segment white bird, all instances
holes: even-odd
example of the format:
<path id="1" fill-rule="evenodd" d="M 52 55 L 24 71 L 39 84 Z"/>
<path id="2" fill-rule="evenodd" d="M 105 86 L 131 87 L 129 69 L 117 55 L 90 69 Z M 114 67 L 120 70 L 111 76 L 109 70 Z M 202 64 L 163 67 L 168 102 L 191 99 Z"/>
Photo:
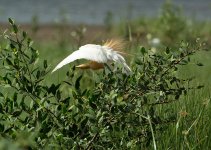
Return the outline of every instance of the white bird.
<path id="1" fill-rule="evenodd" d="M 52 72 L 54 72 L 59 69 L 65 65 L 74 61 L 78 59 L 85 59 L 90 60 L 90 62 L 85 64 L 82 64 L 78 66 L 76 66 L 77 68 L 86 69 L 91 69 L 95 70 L 104 68 L 104 63 L 108 63 L 112 61 L 116 62 L 123 65 L 123 67 L 127 73 L 131 72 L 131 71 L 130 67 L 126 64 L 126 62 L 124 58 L 121 54 L 127 54 L 121 51 L 124 45 L 122 41 L 118 40 L 112 40 L 106 42 L 102 45 L 91 44 L 87 44 L 83 46 L 80 47 L 79 50 L 74 51 L 73 53 L 68 56 L 63 60 L 54 68 Z"/>

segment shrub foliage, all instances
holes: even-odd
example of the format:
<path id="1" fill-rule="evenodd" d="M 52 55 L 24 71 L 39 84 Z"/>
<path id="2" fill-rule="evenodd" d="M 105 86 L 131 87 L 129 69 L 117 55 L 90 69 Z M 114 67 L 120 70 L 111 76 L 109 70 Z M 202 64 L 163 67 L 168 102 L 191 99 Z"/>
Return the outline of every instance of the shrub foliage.
<path id="1" fill-rule="evenodd" d="M 81 88 L 82 80 L 83 76 L 77 74 L 74 67 L 68 72 L 65 81 L 58 84 L 52 83 L 48 86 L 45 81 L 50 70 L 46 60 L 38 63 L 39 54 L 37 50 L 33 48 L 33 41 L 28 37 L 27 33 L 19 29 L 12 19 L 9 19 L 11 27 L 10 31 L 3 34 L 4 40 L 1 47 L 0 54 L 0 69 L 1 67 L 0 80 L 1 89 L 0 96 L 0 138 L 7 140 L 20 148 L 29 149 L 50 149 L 54 148 L 71 149 L 135 149 L 151 147 L 156 148 L 156 134 L 165 130 L 167 124 L 175 121 L 175 114 L 174 112 L 161 116 L 158 112 L 159 109 L 179 100 L 182 95 L 186 94 L 188 89 L 193 89 L 185 84 L 191 80 L 179 78 L 177 74 L 178 66 L 188 64 L 191 55 L 203 48 L 199 41 L 189 44 L 182 41 L 175 51 L 167 47 L 164 51 L 158 54 L 150 55 L 146 49 L 142 47 L 137 52 L 137 56 L 132 64 L 133 73 L 128 76 L 122 73 L 121 69 L 115 68 L 112 72 L 107 66 L 100 76 L 98 81 L 92 78 L 95 85 L 92 89 L 86 88 Z M 64 86 L 68 89 L 68 93 L 64 92 L 60 87 Z"/>

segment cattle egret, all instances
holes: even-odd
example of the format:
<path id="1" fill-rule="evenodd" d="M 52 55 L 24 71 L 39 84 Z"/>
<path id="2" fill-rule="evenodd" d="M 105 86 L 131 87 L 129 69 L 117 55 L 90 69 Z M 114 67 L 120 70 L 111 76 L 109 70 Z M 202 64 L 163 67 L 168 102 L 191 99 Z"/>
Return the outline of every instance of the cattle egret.
<path id="1" fill-rule="evenodd" d="M 91 69 L 95 70 L 104 68 L 104 63 L 108 63 L 113 61 L 118 63 L 121 64 L 126 72 L 127 73 L 131 72 L 131 71 L 130 67 L 126 64 L 126 62 L 124 58 L 121 54 L 127 54 L 121 51 L 123 47 L 124 43 L 119 40 L 112 40 L 106 42 L 102 45 L 91 44 L 87 44 L 85 45 L 80 47 L 79 50 L 74 51 L 73 53 L 68 56 L 63 60 L 54 68 L 52 72 L 54 72 L 59 69 L 65 65 L 74 61 L 78 59 L 86 59 L 90 61 L 90 62 L 76 66 L 77 68 L 84 69 Z"/>

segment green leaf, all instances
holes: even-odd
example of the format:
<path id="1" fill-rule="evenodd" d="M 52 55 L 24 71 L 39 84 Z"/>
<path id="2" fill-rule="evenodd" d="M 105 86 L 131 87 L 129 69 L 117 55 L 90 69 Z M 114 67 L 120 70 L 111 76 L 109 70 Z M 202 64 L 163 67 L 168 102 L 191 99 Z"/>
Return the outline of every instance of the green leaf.
<path id="1" fill-rule="evenodd" d="M 31 54 L 31 58 L 29 63 L 31 64 L 35 62 L 36 62 L 36 61 L 38 58 L 39 54 L 37 50 L 31 47 L 30 46 Z"/>
<path id="2" fill-rule="evenodd" d="M 22 33 L 23 38 L 26 39 L 27 35 L 27 34 L 24 30 Z"/>
<path id="3" fill-rule="evenodd" d="M 175 98 L 176 100 L 179 99 L 180 95 L 181 94 L 176 94 Z"/>
<path id="4" fill-rule="evenodd" d="M 30 37 L 29 39 L 28 37 L 27 42 L 28 47 L 31 47 L 33 44 L 33 42 Z"/>
<path id="5" fill-rule="evenodd" d="M 165 50 L 166 54 L 168 54 L 170 53 L 170 51 L 169 47 L 166 47 L 166 52 Z"/>
<path id="6" fill-rule="evenodd" d="M 16 47 L 11 43 L 10 42 L 10 47 L 11 49 L 15 49 Z"/>
<path id="7" fill-rule="evenodd" d="M 3 107 L 1 103 L 0 104 L 0 113 L 4 114 L 2 113 L 5 113 L 3 111 Z"/>
<path id="8" fill-rule="evenodd" d="M 182 60 L 180 63 L 180 65 L 187 65 L 188 63 L 188 61 L 186 60 Z"/>
<path id="9" fill-rule="evenodd" d="M 17 25 L 13 24 L 13 29 L 14 33 L 18 34 L 16 33 L 18 33 L 18 29 Z"/>
<path id="10" fill-rule="evenodd" d="M 56 96 L 56 97 L 59 101 L 61 98 L 61 92 L 59 91 L 57 91 Z"/>
<path id="11" fill-rule="evenodd" d="M 140 62 L 142 61 L 138 59 L 135 59 L 135 63 L 138 65 L 142 65 L 143 63 L 144 62 Z"/>
<path id="12" fill-rule="evenodd" d="M 44 60 L 43 65 L 45 69 L 48 67 L 47 62 L 47 60 Z"/>
<path id="13" fill-rule="evenodd" d="M 80 80 L 81 80 L 83 75 L 80 75 L 76 80 L 75 84 L 75 88 L 78 90 L 80 86 Z"/>
<path id="14" fill-rule="evenodd" d="M 0 124 L 0 132 L 3 132 L 4 130 L 4 125 L 2 124 Z"/>
<path id="15" fill-rule="evenodd" d="M 4 96 L 0 91 L 0 97 L 4 97 Z"/>
<path id="16" fill-rule="evenodd" d="M 144 55 L 146 53 L 146 49 L 143 47 L 141 47 L 141 53 Z"/>
<path id="17" fill-rule="evenodd" d="M 85 117 L 86 115 L 89 119 L 96 120 L 96 116 L 92 114 L 85 114 Z"/>
<path id="18" fill-rule="evenodd" d="M 10 24 L 13 25 L 14 24 L 14 20 L 10 18 L 8 19 Z"/>
<path id="19" fill-rule="evenodd" d="M 16 101 L 17 101 L 17 97 L 18 93 L 16 91 L 13 96 L 13 100 Z"/>
<path id="20" fill-rule="evenodd" d="M 78 97 L 76 91 L 72 90 L 72 94 L 73 98 L 77 99 Z"/>
<path id="21" fill-rule="evenodd" d="M 20 110 L 16 110 L 18 111 L 13 112 L 12 116 L 13 114 L 13 117 L 17 117 L 21 115 L 20 114 L 23 112 Z"/>
<path id="22" fill-rule="evenodd" d="M 73 86 L 72 85 L 71 83 L 67 81 L 62 81 L 65 83 L 69 85 L 69 86 Z"/>
<path id="23" fill-rule="evenodd" d="M 205 66 L 201 63 L 198 63 L 195 65 L 200 66 Z"/>
<path id="24" fill-rule="evenodd" d="M 198 89 L 204 88 L 204 85 L 201 85 L 197 86 L 197 90 Z"/>
<path id="25" fill-rule="evenodd" d="M 36 78 L 39 79 L 41 74 L 39 69 L 36 74 Z"/>
<path id="26" fill-rule="evenodd" d="M 63 103 L 69 105 L 70 97 L 68 97 L 62 100 L 60 101 Z"/>
<path id="27" fill-rule="evenodd" d="M 51 88 L 48 88 L 48 93 L 53 93 L 51 94 L 55 95 L 61 84 L 59 84 L 55 86 L 55 84 L 53 84 L 49 87 Z"/>
<path id="28" fill-rule="evenodd" d="M 29 107 L 31 109 L 33 109 L 34 103 L 34 101 L 31 101 Z"/>

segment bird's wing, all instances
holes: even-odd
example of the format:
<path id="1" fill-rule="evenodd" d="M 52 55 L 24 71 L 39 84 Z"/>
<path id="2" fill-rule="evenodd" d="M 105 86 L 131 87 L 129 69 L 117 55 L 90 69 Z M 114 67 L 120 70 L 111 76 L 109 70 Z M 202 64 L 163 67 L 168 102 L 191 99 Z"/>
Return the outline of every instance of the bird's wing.
<path id="1" fill-rule="evenodd" d="M 78 59 L 85 59 L 95 61 L 100 63 L 104 63 L 108 61 L 105 53 L 102 49 L 103 48 L 99 45 L 89 44 L 82 46 L 78 49 L 80 50 L 75 51 L 63 60 L 54 68 L 52 72 L 54 72 L 59 69 L 65 65 L 74 61 Z"/>
<path id="2" fill-rule="evenodd" d="M 131 71 L 130 67 L 127 64 L 124 58 L 121 54 L 125 55 L 129 55 L 126 53 L 122 52 L 123 47 L 124 49 L 125 43 L 123 40 L 119 40 L 115 39 L 117 40 L 112 40 L 108 41 L 105 43 L 104 44 L 102 47 L 108 51 L 106 51 L 107 53 L 107 58 L 114 61 L 119 63 L 123 65 L 126 72 L 126 73 L 130 73 Z"/>
<path id="3" fill-rule="evenodd" d="M 79 48 L 79 52 L 80 51 L 84 54 L 83 57 L 85 59 L 98 62 L 99 63 L 106 63 L 108 60 L 106 52 L 101 45 L 89 44 L 82 46 Z"/>
<path id="4" fill-rule="evenodd" d="M 114 61 L 119 63 L 122 64 L 123 64 L 124 68 L 126 72 L 126 73 L 130 73 L 131 71 L 130 67 L 128 66 L 123 56 L 116 52 L 116 54 L 113 58 Z"/>
<path id="5" fill-rule="evenodd" d="M 80 56 L 80 51 L 74 51 L 73 53 L 68 56 L 63 60 L 53 69 L 52 73 L 59 69 L 65 65 L 78 59 L 79 59 L 78 56 Z"/>

